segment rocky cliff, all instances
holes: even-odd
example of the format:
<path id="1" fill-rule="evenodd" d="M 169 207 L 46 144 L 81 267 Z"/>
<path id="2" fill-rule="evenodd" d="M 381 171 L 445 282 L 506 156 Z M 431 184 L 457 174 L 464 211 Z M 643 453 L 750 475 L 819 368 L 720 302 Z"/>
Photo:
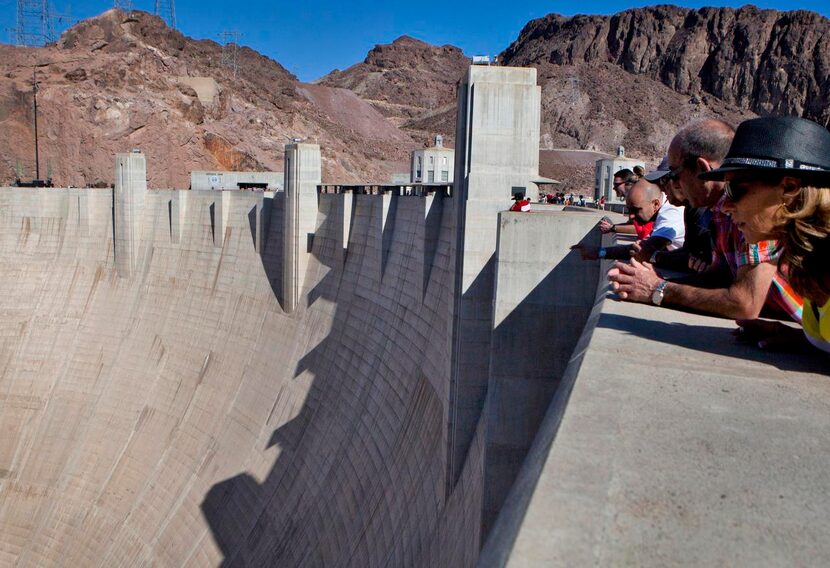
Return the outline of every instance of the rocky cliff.
<path id="1" fill-rule="evenodd" d="M 147 13 L 112 10 L 70 28 L 56 45 L 35 49 L 0 46 L 0 125 L 8 135 L 0 139 L 0 184 L 12 180 L 19 160 L 27 178 L 33 175 L 31 76 L 36 68 L 40 87 L 42 176 L 48 163 L 57 183 L 79 185 L 112 183 L 112 154 L 139 146 L 148 155 L 151 186 L 187 187 L 190 169 L 282 169 L 282 146 L 291 136 L 304 138 L 322 145 L 324 176 L 327 181 L 387 180 L 392 172 L 406 172 L 410 149 L 428 144 L 437 133 L 451 146 L 455 135 L 455 87 L 470 62 L 459 49 L 450 45 L 434 46 L 406 36 L 371 50 L 363 62 L 331 73 L 314 84 L 302 84 L 280 64 L 249 49 L 240 48 L 238 73 L 222 66 L 222 47 L 213 41 L 187 38 Z M 691 119 L 716 116 L 735 123 L 758 114 L 798 114 L 826 124 L 830 119 L 830 21 L 809 11 L 779 12 L 751 7 L 690 9 L 668 6 L 627 10 L 613 16 L 547 16 L 530 22 L 499 58 L 504 65 L 536 66 L 542 91 L 542 174 L 567 182 L 565 190 L 590 190 L 595 157 L 623 145 L 632 156 L 654 163 L 661 157 L 674 131 Z M 560 152 L 565 147 L 589 152 Z"/>
<path id="2" fill-rule="evenodd" d="M 658 81 L 676 92 L 699 97 L 706 94 L 759 114 L 786 114 L 803 116 L 826 124 L 830 119 L 830 20 L 809 11 L 780 12 L 747 6 L 740 8 L 704 8 L 696 11 L 670 5 L 628 10 L 612 16 L 578 16 L 570 18 L 552 14 L 527 24 L 517 39 L 502 55 L 503 63 L 510 65 L 535 65 L 546 63 L 555 65 L 612 64 L 630 73 Z"/>
<path id="3" fill-rule="evenodd" d="M 430 138 L 436 134 L 444 134 L 446 142 L 451 143 L 454 136 L 456 93 L 456 85 L 469 65 L 469 60 L 459 48 L 449 45 L 435 46 L 407 36 L 402 36 L 390 44 L 380 44 L 370 51 L 364 61 L 342 71 L 336 70 L 319 80 L 319 84 L 349 89 L 368 102 L 389 118 L 391 122 L 409 132 L 423 143 L 428 143 Z"/>

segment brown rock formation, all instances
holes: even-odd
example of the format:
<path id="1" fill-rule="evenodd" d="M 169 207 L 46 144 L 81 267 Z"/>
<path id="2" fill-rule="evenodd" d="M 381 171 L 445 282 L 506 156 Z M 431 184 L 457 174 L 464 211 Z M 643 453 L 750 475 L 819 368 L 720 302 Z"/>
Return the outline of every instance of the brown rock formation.
<path id="1" fill-rule="evenodd" d="M 0 124 L 7 135 L 0 139 L 0 185 L 14 180 L 17 160 L 22 164 L 25 178 L 34 177 L 32 122 L 32 69 L 37 68 L 39 87 L 41 177 L 51 171 L 57 185 L 107 185 L 114 180 L 114 154 L 140 147 L 147 155 L 151 187 L 188 187 L 191 169 L 282 169 L 282 149 L 288 137 L 300 137 L 322 145 L 324 177 L 328 180 L 388 180 L 391 173 L 407 171 L 408 153 L 415 144 L 409 136 L 392 125 L 373 107 L 349 91 L 301 83 L 276 62 L 249 49 L 240 48 L 238 74 L 221 66 L 221 46 L 210 40 L 193 40 L 166 26 L 161 19 L 145 13 L 111 10 L 66 30 L 58 44 L 36 49 L 0 45 Z M 358 116 L 360 129 L 353 127 Z"/>
<path id="2" fill-rule="evenodd" d="M 459 48 L 450 45 L 434 46 L 410 37 L 402 36 L 389 45 L 378 45 L 370 51 L 364 61 L 343 71 L 336 70 L 319 80 L 319 84 L 349 89 L 368 102 L 389 118 L 392 123 L 410 132 L 426 146 L 434 134 L 443 134 L 449 146 L 455 134 L 456 85 L 469 65 L 469 60 Z"/>
<path id="3" fill-rule="evenodd" d="M 809 11 L 780 12 L 747 6 L 740 8 L 706 8 L 694 10 L 670 6 L 626 10 L 614 16 L 581 16 L 567 18 L 554 14 L 527 23 L 517 39 L 503 54 L 504 63 L 511 65 L 534 65 L 547 62 L 554 65 L 613 64 L 630 73 L 654 79 L 680 93 L 699 96 L 709 94 L 742 108 L 760 114 L 794 114 L 826 123 L 830 120 L 830 20 Z"/>
<path id="4" fill-rule="evenodd" d="M 21 160 L 27 178 L 33 175 L 31 88 L 32 68 L 37 67 L 40 85 L 42 174 L 48 162 L 58 184 L 87 185 L 112 183 L 112 154 L 139 146 L 148 156 L 151 186 L 187 187 L 189 170 L 231 168 L 282 169 L 282 145 L 292 136 L 322 144 L 324 178 L 331 181 L 386 180 L 392 172 L 406 172 L 410 148 L 427 145 L 439 132 L 451 146 L 455 132 L 455 89 L 469 62 L 460 49 L 448 45 L 437 47 L 406 36 L 371 50 L 364 61 L 343 71 L 334 71 L 313 85 L 301 83 L 278 63 L 247 48 L 240 48 L 238 75 L 221 66 L 221 46 L 212 41 L 189 39 L 149 14 L 109 11 L 69 29 L 55 46 L 37 49 L 0 46 L 0 124 L 8 135 L 0 140 L 0 184 L 14 179 L 16 161 Z M 562 147 L 609 154 L 622 144 L 630 155 L 653 163 L 661 156 L 674 131 L 691 119 L 714 116 L 736 123 L 757 113 L 797 114 L 823 122 L 830 121 L 830 20 L 806 11 L 784 13 L 751 7 L 695 10 L 669 6 L 628 10 L 613 16 L 548 16 L 528 23 L 514 43 L 499 58 L 506 65 L 536 66 L 542 91 L 542 174 L 568 182 L 569 190 L 593 186 L 588 154 L 561 152 Z"/>

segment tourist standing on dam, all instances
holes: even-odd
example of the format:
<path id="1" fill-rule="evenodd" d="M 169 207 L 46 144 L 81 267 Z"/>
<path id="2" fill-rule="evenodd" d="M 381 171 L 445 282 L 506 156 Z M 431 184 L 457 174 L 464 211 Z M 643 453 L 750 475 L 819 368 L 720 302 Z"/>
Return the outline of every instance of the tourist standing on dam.
<path id="1" fill-rule="evenodd" d="M 613 181 L 612 188 L 618 199 L 625 200 L 627 192 L 641 177 L 629 169 L 625 168 L 616 172 L 613 177 Z M 600 230 L 604 233 L 612 232 L 632 235 L 637 234 L 639 238 L 645 238 L 640 236 L 642 229 L 638 230 L 638 224 L 633 218 L 629 217 L 629 221 L 625 223 L 613 224 L 610 220 L 604 219 L 600 222 Z"/>
<path id="2" fill-rule="evenodd" d="M 779 272 L 786 274 L 794 290 L 804 298 L 803 335 L 793 328 L 777 321 L 755 320 L 738 320 L 737 337 L 765 348 L 790 347 L 804 342 L 804 337 L 817 348 L 830 353 L 830 254 L 827 237 L 830 232 L 830 133 L 823 127 L 806 119 L 786 117 L 766 117 L 746 121 L 739 126 L 734 141 L 721 167 L 701 175 L 702 179 L 726 181 L 724 208 L 750 245 L 778 238 L 781 249 L 778 267 Z"/>
<path id="3" fill-rule="evenodd" d="M 525 197 L 525 193 L 516 193 L 513 198 L 514 204 L 511 206 L 510 211 L 517 212 L 529 212 L 531 209 L 531 203 L 529 199 Z"/>
<path id="4" fill-rule="evenodd" d="M 632 260 L 631 264 L 617 262 L 608 274 L 612 287 L 623 300 L 671 305 L 735 319 L 756 319 L 765 307 L 775 314 L 789 317 L 795 321 L 801 321 L 801 299 L 792 289 L 785 276 L 777 271 L 780 249 L 776 241 L 763 241 L 749 245 L 724 209 L 724 181 L 700 179 L 700 175 L 719 168 L 723 163 L 735 134 L 734 128 L 721 120 L 707 119 L 690 124 L 679 132 L 670 144 L 668 153 L 671 181 L 693 207 L 706 207 L 712 210 L 716 233 L 712 265 L 703 273 L 686 277 L 678 282 L 661 278 L 651 265 Z"/>

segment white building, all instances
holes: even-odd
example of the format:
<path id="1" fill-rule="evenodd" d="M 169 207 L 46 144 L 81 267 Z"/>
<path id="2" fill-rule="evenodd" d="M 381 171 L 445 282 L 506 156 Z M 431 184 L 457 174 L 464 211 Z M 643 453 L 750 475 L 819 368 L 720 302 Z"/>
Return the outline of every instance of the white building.
<path id="1" fill-rule="evenodd" d="M 596 161 L 595 172 L 595 197 L 598 201 L 603 194 L 608 202 L 622 201 L 617 198 L 613 190 L 613 178 L 615 173 L 623 169 L 633 170 L 636 165 L 645 168 L 645 163 L 641 160 L 630 159 L 625 157 L 625 147 L 619 146 L 616 156 L 601 159 Z"/>
<path id="2" fill-rule="evenodd" d="M 454 150 L 443 146 L 443 137 L 439 135 L 435 137 L 435 146 L 427 149 L 412 151 L 411 156 L 411 167 L 410 182 L 415 183 L 452 183 L 454 178 Z"/>
<path id="3" fill-rule="evenodd" d="M 283 191 L 284 172 L 245 172 L 223 171 L 191 171 L 190 190 L 224 190 L 247 189 L 260 189 L 272 191 Z"/>

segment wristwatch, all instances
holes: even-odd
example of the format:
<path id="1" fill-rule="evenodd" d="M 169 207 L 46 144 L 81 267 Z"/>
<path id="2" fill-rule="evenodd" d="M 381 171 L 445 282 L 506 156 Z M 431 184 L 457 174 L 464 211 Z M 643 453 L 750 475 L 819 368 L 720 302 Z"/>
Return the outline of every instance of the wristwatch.
<path id="1" fill-rule="evenodd" d="M 599 259 L 603 259 L 606 258 L 607 253 L 607 249 L 603 247 L 600 247 L 598 251 L 598 257 Z"/>
<path id="2" fill-rule="evenodd" d="M 652 303 L 657 306 L 660 306 L 664 298 L 664 290 L 668 283 L 666 280 L 662 280 L 657 286 L 652 294 L 651 299 Z"/>

